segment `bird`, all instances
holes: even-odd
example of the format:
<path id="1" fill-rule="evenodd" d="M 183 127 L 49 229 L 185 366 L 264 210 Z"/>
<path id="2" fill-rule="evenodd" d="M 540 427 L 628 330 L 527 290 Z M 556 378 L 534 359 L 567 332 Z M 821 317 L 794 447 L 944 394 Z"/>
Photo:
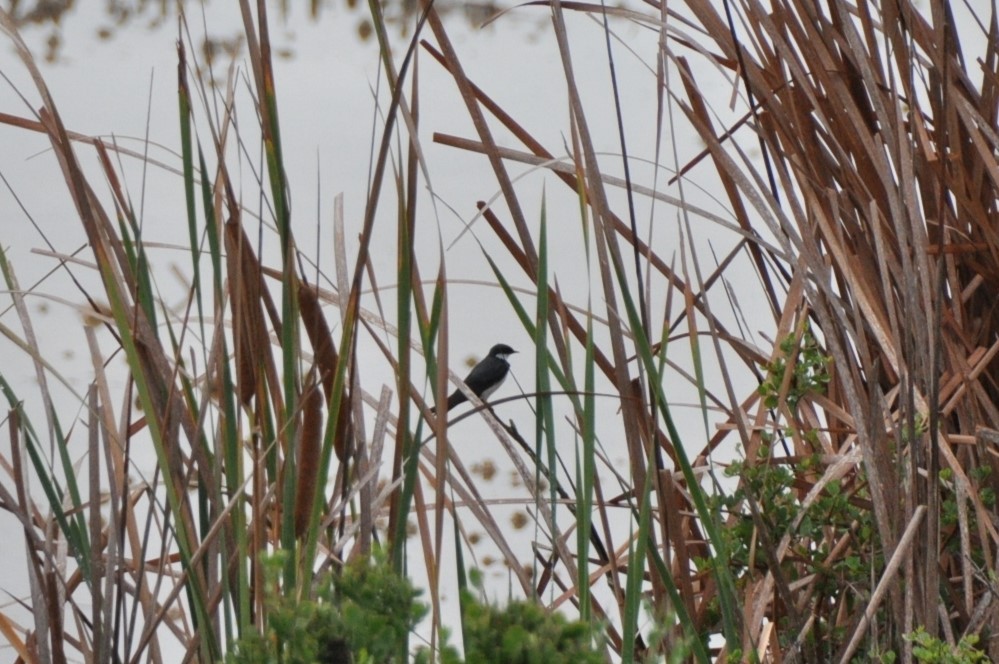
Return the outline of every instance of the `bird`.
<path id="1" fill-rule="evenodd" d="M 510 369 L 508 357 L 518 351 L 505 344 L 500 343 L 493 346 L 486 357 L 475 365 L 463 381 L 475 395 L 484 400 L 496 390 L 504 381 Z M 448 398 L 447 404 L 448 410 L 468 400 L 466 396 L 460 389 L 456 389 Z M 436 408 L 432 408 L 432 412 L 436 412 Z"/>

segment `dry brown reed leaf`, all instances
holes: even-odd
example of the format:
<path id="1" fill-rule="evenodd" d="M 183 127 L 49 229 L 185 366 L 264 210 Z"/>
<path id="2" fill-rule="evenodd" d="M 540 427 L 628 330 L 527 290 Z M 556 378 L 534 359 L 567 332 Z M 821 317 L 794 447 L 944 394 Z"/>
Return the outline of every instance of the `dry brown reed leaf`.
<path id="1" fill-rule="evenodd" d="M 316 289 L 305 283 L 300 283 L 297 290 L 301 321 L 312 346 L 316 365 L 327 403 L 332 403 L 335 397 L 339 398 L 339 409 L 333 443 L 333 448 L 338 460 L 344 462 L 352 444 L 353 436 L 350 424 L 352 402 L 349 396 L 349 390 L 345 387 L 341 394 L 334 395 L 334 384 L 339 360 L 333 338 L 327 321 L 318 301 Z"/>
<path id="2" fill-rule="evenodd" d="M 230 218 L 225 225 L 226 264 L 228 269 L 230 302 L 233 324 L 236 367 L 236 386 L 239 399 L 242 404 L 249 405 L 258 390 L 258 383 L 264 379 L 264 359 L 269 353 L 270 345 L 261 308 L 261 299 L 263 287 L 261 269 L 249 240 L 237 219 Z"/>
<path id="3" fill-rule="evenodd" d="M 301 399 L 301 425 L 297 457 L 295 467 L 296 472 L 294 513 L 295 535 L 301 539 L 304 535 L 308 526 L 314 504 L 320 469 L 320 450 L 323 433 L 323 393 L 316 382 L 315 371 L 309 373 L 304 384 Z"/>
<path id="4" fill-rule="evenodd" d="M 912 555 L 913 544 L 918 533 L 920 523 L 925 516 L 927 510 L 925 505 L 920 505 L 915 508 L 912 516 L 900 538 L 899 543 L 887 565 L 883 575 L 875 589 L 869 605 L 865 608 L 859 624 L 853 632 L 849 641 L 839 661 L 843 664 L 850 662 L 880 604 L 903 562 L 907 558 Z"/>
<path id="5" fill-rule="evenodd" d="M 0 611 L 0 632 L 5 638 L 7 643 L 18 655 L 21 660 L 27 663 L 32 664 L 38 661 L 37 652 L 30 651 L 26 642 L 20 638 L 20 634 L 25 632 L 16 625 L 5 615 Z"/>
<path id="6" fill-rule="evenodd" d="M 910 521 L 918 502 L 939 492 L 934 482 L 924 483 L 917 473 L 891 468 L 884 461 L 893 457 L 884 428 L 908 428 L 913 417 L 937 412 L 947 429 L 920 439 L 934 446 L 927 452 L 913 451 L 911 460 L 927 459 L 931 474 L 936 453 L 964 491 L 975 493 L 967 472 L 977 461 L 965 449 L 959 454 L 947 443 L 947 431 L 961 432 L 994 418 L 997 368 L 991 362 L 997 319 L 994 306 L 978 297 L 982 283 L 998 279 L 994 224 L 996 194 L 994 124 L 995 74 L 986 71 L 980 90 L 974 90 L 958 57 L 958 37 L 941 13 L 921 14 L 912 3 L 891 3 L 878 18 L 861 2 L 853 15 L 840 15 L 843 4 L 817 14 L 807 2 L 777 2 L 770 12 L 748 3 L 743 8 L 754 41 L 738 55 L 727 26 L 710 3 L 690 2 L 714 43 L 728 56 L 743 58 L 745 79 L 760 107 L 757 126 L 792 214 L 771 216 L 775 238 L 784 237 L 809 277 L 805 294 L 814 321 L 836 358 L 829 396 L 812 399 L 810 405 L 847 428 L 834 436 L 835 448 L 855 444 L 861 452 L 883 541 L 891 552 L 899 535 L 898 524 Z M 718 170 L 738 185 L 735 197 L 749 197 L 753 186 L 740 173 L 756 167 L 731 158 L 702 111 L 688 110 L 688 118 L 708 144 Z M 992 518 L 980 512 L 982 536 L 961 518 L 958 525 L 965 549 L 995 550 L 996 538 L 987 530 Z M 912 553 L 927 588 L 937 588 L 938 550 L 935 546 Z M 914 583 L 908 583 L 908 605 L 921 613 L 915 620 L 936 624 L 938 595 L 914 597 Z M 958 583 L 965 607 L 973 606 L 974 586 L 964 577 Z M 933 319 L 938 303 L 942 303 L 942 328 Z M 882 50 L 882 38 L 892 42 L 891 51 Z M 756 606 L 768 603 L 764 589 Z M 688 95 L 696 85 L 688 74 Z M 751 630 L 762 620 L 757 612 Z M 944 299 L 946 293 L 968 295 Z M 942 272 L 943 290 L 935 281 Z"/>
<path id="7" fill-rule="evenodd" d="M 320 382 L 325 393 L 327 402 L 334 398 L 333 387 L 338 363 L 336 350 L 330 329 L 323 312 L 319 304 L 315 289 L 303 282 L 299 284 L 297 291 L 301 320 L 312 346 Z"/>

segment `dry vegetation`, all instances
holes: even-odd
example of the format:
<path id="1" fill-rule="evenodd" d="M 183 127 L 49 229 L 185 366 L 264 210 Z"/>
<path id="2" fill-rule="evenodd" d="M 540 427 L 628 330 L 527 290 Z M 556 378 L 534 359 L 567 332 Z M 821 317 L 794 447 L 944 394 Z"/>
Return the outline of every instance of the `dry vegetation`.
<path id="1" fill-rule="evenodd" d="M 999 535 L 995 501 L 999 471 L 999 35 L 995 8 L 958 28 L 947 2 L 700 1 L 613 11 L 607 26 L 636 21 L 658 39 L 659 133 L 696 131 L 706 147 L 698 158 L 674 166 L 681 176 L 710 170 L 724 193 L 731 250 L 710 262 L 688 247 L 679 263 L 608 190 L 607 157 L 598 158 L 576 82 L 566 21 L 585 11 L 604 21 L 600 5 L 551 2 L 552 34 L 564 59 L 570 159 L 550 161 L 563 147 L 542 145 L 488 97 L 488 84 L 468 79 L 438 14 L 429 6 L 410 43 L 393 44 L 376 4 L 371 9 L 389 89 L 363 222 L 357 256 L 338 256 L 331 286 L 315 286 L 291 231 L 266 16 L 244 0 L 246 39 L 266 164 L 268 265 L 230 175 L 231 118 L 192 110 L 217 92 L 189 83 L 191 48 L 179 50 L 183 172 L 191 239 L 190 299 L 168 313 L 148 280 L 147 256 L 128 194 L 120 189 L 111 145 L 72 134 L 36 70 L 39 115 L 0 117 L 4 123 L 48 135 L 87 236 L 103 290 L 79 294 L 93 305 L 108 302 L 102 325 L 126 357 L 131 374 L 126 394 L 111 393 L 98 352 L 82 422 L 68 427 L 57 408 L 32 428 L 11 390 L 0 504 L 20 521 L 32 578 L 29 626 L 0 613 L 0 631 L 24 661 L 174 661 L 163 643 L 180 641 L 190 660 L 217 661 L 232 639 L 263 620 L 261 553 L 290 550 L 281 581 L 286 596 L 308 597 L 316 575 L 383 542 L 397 568 L 425 566 L 434 627 L 441 627 L 440 561 L 472 545 L 467 535 L 482 532 L 509 565 L 514 591 L 605 625 L 607 651 L 623 661 L 683 652 L 692 661 L 867 661 L 890 652 L 909 663 L 916 628 L 951 644 L 970 634 L 999 662 Z M 536 426 L 529 436 L 481 409 L 496 441 L 515 461 L 539 526 L 534 551 L 519 551 L 450 445 L 447 421 L 430 413 L 424 395 L 448 391 L 446 266 L 414 251 L 424 156 L 412 64 L 450 71 L 478 135 L 467 140 L 433 126 L 436 142 L 483 153 L 503 197 L 481 214 L 506 254 L 492 269 L 537 347 Z M 509 163 L 542 164 L 578 196 L 594 284 L 592 298 L 566 302 L 549 267 L 547 228 L 527 219 Z M 757 303 L 772 314 L 769 345 L 739 329 L 740 308 L 725 295 L 737 263 L 758 277 Z M 655 197 L 687 230 L 706 219 L 676 186 L 633 181 L 625 168 L 627 191 L 636 198 Z M 374 234 L 396 238 L 395 302 L 370 294 Z M 736 89 L 735 122 L 706 103 L 698 78 L 708 69 L 723 71 Z M 358 347 L 377 348 L 398 378 L 388 391 L 367 382 Z M 675 402 L 699 402 L 710 440 L 675 426 Z M 31 318 L 5 258 L 3 268 L 25 346 L 34 349 Z M 156 450 L 156 476 L 137 478 L 128 470 L 135 440 Z M 111 196 L 97 195 L 77 160 L 97 153 Z M 727 446 L 743 454 L 724 471 L 711 454 Z M 626 449 L 628 468 L 613 468 L 604 449 Z M 617 411 L 598 410 L 596 392 L 616 394 Z M 502 125 L 522 145 L 497 145 L 493 132 Z M 87 443 L 79 460 L 66 453 L 69 435 Z M 558 449 L 570 471 L 554 474 Z"/>

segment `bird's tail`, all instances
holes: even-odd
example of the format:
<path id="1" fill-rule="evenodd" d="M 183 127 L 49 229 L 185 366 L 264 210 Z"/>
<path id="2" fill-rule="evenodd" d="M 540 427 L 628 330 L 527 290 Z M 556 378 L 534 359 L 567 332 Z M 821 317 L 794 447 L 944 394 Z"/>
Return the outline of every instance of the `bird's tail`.
<path id="1" fill-rule="evenodd" d="M 467 401 L 467 397 L 459 390 L 455 390 L 448 398 L 447 403 L 448 410 L 452 409 L 456 406 Z M 436 405 L 430 409 L 432 413 L 436 414 L 437 410 Z"/>

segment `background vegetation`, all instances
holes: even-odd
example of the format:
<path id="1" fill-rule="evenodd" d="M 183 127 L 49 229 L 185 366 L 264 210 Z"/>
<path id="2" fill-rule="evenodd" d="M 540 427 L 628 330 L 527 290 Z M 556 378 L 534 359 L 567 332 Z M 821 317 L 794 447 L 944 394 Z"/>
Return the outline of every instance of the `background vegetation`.
<path id="1" fill-rule="evenodd" d="M 72 133 L 7 14 L 0 21 L 36 86 L 38 114 L 0 116 L 4 124 L 47 135 L 88 240 L 88 260 L 61 257 L 93 319 L 83 332 L 95 366 L 82 415 L 69 415 L 49 397 L 48 376 L 59 376 L 39 345 L 14 265 L 0 257 L 17 329 L 2 329 L 36 364 L 40 394 L 18 395 L 0 372 L 8 407 L 0 504 L 20 522 L 31 587 L 27 625 L 0 613 L 0 632 L 24 661 L 174 661 L 178 643 L 187 660 L 220 661 L 238 639 L 256 639 L 290 606 L 346 622 L 350 613 L 330 589 L 381 544 L 392 585 L 419 567 L 427 579 L 424 655 L 454 656 L 447 643 L 473 644 L 488 602 L 448 614 L 442 591 L 447 578 L 467 592 L 468 555 L 482 532 L 509 568 L 509 598 L 526 599 L 598 628 L 591 647 L 616 660 L 679 658 L 695 661 L 944 661 L 999 656 L 996 569 L 999 314 L 994 295 L 999 284 L 999 29 L 996 14 L 973 18 L 981 33 L 958 32 L 950 4 L 780 1 L 681 2 L 630 9 L 554 1 L 548 7 L 565 77 L 564 145 L 545 146 L 488 97 L 488 81 L 470 81 L 434 5 L 425 5 L 409 38 L 388 31 L 378 3 L 369 5 L 389 96 L 379 111 L 379 130 L 356 254 L 346 256 L 342 216 L 329 272 L 294 237 L 265 3 L 242 2 L 247 57 L 257 128 L 239 122 L 227 87 L 208 85 L 186 36 L 178 45 L 179 191 L 186 201 L 189 263 L 186 301 L 166 303 L 156 288 L 139 217 L 121 181 L 113 143 Z M 534 527 L 528 546 L 510 536 L 452 443 L 459 414 L 429 411 L 449 389 L 451 319 L 446 254 L 421 255 L 424 180 L 435 166 L 425 159 L 418 71 L 442 66 L 462 95 L 473 139 L 434 129 L 433 141 L 483 155 L 501 192 L 497 202 L 480 204 L 479 236 L 495 243 L 482 257 L 534 347 L 534 388 L 512 400 L 531 402 L 531 419 L 499 420 L 502 409 L 475 408 L 490 446 L 509 453 Z M 656 38 L 657 137 L 696 131 L 704 152 L 682 162 L 658 151 L 650 179 L 634 177 L 624 136 L 626 99 L 610 93 L 623 136 L 617 158 L 598 154 L 576 79 L 593 73 L 577 66 L 566 20 L 585 12 L 603 25 L 611 73 L 621 49 L 614 26 L 629 21 Z M 508 168 L 517 162 L 554 175 L 578 201 L 578 224 L 551 224 L 546 199 L 526 198 Z M 715 177 L 718 212 L 692 202 L 682 183 L 702 169 Z M 258 192 L 235 186 L 240 151 L 262 153 Z M 565 286 L 551 264 L 576 247 L 587 277 Z M 402 660 L 418 607 L 403 602 L 399 647 L 372 661 Z M 706 104 L 705 89 L 720 73 L 733 87 L 731 109 Z M 726 235 L 721 254 L 690 239 L 707 223 Z M 386 387 L 369 378 L 373 352 L 390 366 L 396 382 Z M 117 391 L 104 368 L 119 354 L 127 360 L 128 381 Z M 370 253 L 394 248 L 396 273 L 380 274 Z M 152 449 L 154 475 L 134 475 L 134 457 Z M 678 425 L 678 403 L 696 405 L 695 426 Z M 506 614 L 533 625 L 532 604 L 516 604 Z M 45 421 L 32 421 L 24 404 L 40 395 Z M 99 163 L 104 182 L 87 175 L 82 158 Z M 750 330 L 758 316 L 770 321 L 763 335 Z M 676 233 L 654 233 L 666 217 Z M 375 286 L 395 282 L 391 298 Z"/>

